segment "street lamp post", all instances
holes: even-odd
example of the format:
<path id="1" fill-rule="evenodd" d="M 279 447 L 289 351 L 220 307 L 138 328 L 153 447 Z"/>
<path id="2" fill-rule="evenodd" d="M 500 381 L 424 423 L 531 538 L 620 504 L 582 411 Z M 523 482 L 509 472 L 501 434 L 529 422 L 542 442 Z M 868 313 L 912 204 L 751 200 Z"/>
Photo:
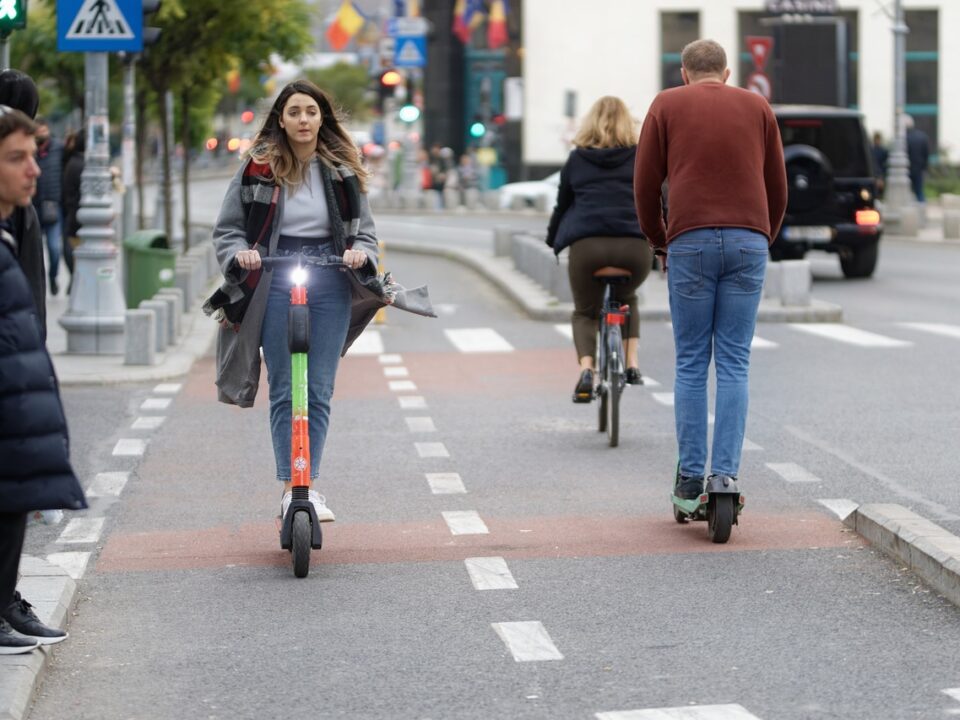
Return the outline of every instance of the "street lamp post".
<path id="1" fill-rule="evenodd" d="M 894 141 L 888 161 L 888 169 L 885 193 L 886 221 L 896 223 L 901 223 L 903 210 L 915 205 L 909 178 L 909 164 L 906 151 L 906 140 L 905 113 L 906 97 L 905 56 L 906 36 L 909 31 L 904 19 L 902 0 L 895 0 L 893 23 L 894 45 Z"/>
<path id="2" fill-rule="evenodd" d="M 59 322 L 67 332 L 67 353 L 104 355 L 124 353 L 125 302 L 118 275 L 118 252 L 114 240 L 114 206 L 111 175 L 109 167 L 109 123 L 107 99 L 108 75 L 108 54 L 104 52 L 88 52 L 85 56 L 85 89 L 86 139 L 85 165 L 81 178 L 81 200 L 78 218 L 82 226 L 78 233 L 82 242 L 75 252 L 75 274 L 68 309 Z"/>

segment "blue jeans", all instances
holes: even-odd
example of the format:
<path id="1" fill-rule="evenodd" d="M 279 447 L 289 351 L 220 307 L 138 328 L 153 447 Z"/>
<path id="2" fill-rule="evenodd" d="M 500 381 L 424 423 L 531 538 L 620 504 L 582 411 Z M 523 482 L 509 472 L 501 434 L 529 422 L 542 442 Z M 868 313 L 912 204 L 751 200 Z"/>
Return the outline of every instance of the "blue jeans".
<path id="1" fill-rule="evenodd" d="M 315 481 L 319 476 L 319 467 L 329 423 L 330 405 L 338 364 L 350 321 L 351 295 L 348 277 L 340 269 L 308 266 L 307 295 L 310 318 L 310 345 L 308 355 L 308 419 L 310 442 L 310 476 Z M 261 343 L 268 374 L 270 406 L 270 425 L 278 480 L 286 482 L 291 480 L 291 441 L 292 423 L 291 356 L 288 343 L 288 313 L 292 283 L 288 268 L 275 269 L 267 303 L 261 338 Z M 332 245 L 321 246 L 320 253 L 332 253 Z M 288 254 L 280 249 L 276 254 Z"/>
<path id="2" fill-rule="evenodd" d="M 48 253 L 49 264 L 48 269 L 48 276 L 51 281 L 55 280 L 58 273 L 61 254 L 62 242 L 62 210 L 58 220 L 54 223 L 42 226 L 42 231 L 45 236 Z"/>
<path id="3" fill-rule="evenodd" d="M 676 352 L 675 415 L 681 473 L 686 476 L 703 477 L 706 468 L 708 415 L 707 402 L 707 383 L 711 354 L 715 360 L 717 384 L 711 473 L 736 476 L 739 470 L 748 404 L 748 377 L 751 343 L 755 328 L 768 254 L 767 237 L 754 231 L 740 228 L 706 228 L 683 233 L 668 245 L 668 286 Z"/>

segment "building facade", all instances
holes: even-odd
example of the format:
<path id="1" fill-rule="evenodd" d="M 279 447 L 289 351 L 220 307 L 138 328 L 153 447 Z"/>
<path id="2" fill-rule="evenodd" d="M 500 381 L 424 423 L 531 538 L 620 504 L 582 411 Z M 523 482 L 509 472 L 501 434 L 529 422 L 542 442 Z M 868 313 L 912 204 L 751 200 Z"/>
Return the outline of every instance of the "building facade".
<path id="1" fill-rule="evenodd" d="M 880 132 L 887 142 L 892 137 L 894 121 L 894 52 L 893 21 L 883 10 L 894 5 L 888 0 L 837 0 L 835 13 L 815 18 L 771 15 L 764 0 L 626 0 L 522 0 L 523 119 L 522 144 L 524 175 L 537 178 L 563 164 L 578 122 L 596 98 L 608 94 L 622 97 L 640 121 L 658 91 L 679 84 L 680 51 L 686 43 L 705 36 L 724 45 L 732 73 L 730 83 L 768 93 L 772 102 L 808 97 L 861 110 L 870 131 Z M 902 0 L 909 32 L 906 42 L 906 110 L 928 135 L 940 161 L 957 163 L 960 152 L 960 44 L 950 39 L 960 36 L 960 0 Z M 770 63 L 758 56 L 757 38 L 773 44 Z"/>

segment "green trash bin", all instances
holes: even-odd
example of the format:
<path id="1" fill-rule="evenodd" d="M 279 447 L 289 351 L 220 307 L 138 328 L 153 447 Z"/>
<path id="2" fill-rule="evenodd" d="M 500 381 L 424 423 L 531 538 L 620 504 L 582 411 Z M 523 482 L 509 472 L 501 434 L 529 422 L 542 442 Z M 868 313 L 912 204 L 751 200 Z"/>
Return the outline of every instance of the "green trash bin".
<path id="1" fill-rule="evenodd" d="M 159 229 L 144 229 L 134 233 L 123 241 L 125 265 L 125 295 L 128 308 L 137 308 L 142 300 L 149 299 L 162 287 L 173 286 L 176 251 L 169 249 L 166 233 Z"/>

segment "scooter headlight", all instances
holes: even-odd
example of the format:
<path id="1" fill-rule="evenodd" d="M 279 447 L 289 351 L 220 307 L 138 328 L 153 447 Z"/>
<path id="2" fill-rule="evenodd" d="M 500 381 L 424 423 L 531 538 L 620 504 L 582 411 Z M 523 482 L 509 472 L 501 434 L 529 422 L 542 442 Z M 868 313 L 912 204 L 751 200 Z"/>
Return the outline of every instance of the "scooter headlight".
<path id="1" fill-rule="evenodd" d="M 301 266 L 297 266 L 291 273 L 291 279 L 293 283 L 297 286 L 301 286 L 305 284 L 307 277 L 307 273 L 306 269 Z"/>

